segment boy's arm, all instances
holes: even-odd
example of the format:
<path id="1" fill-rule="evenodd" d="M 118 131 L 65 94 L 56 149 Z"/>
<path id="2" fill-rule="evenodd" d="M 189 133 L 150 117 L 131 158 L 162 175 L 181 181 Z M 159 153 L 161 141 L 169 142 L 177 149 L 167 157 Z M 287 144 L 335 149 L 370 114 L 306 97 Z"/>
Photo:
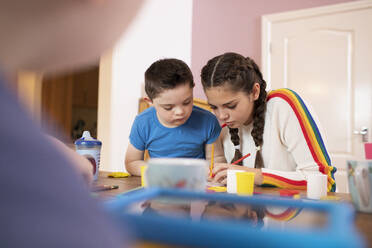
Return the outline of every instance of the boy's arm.
<path id="1" fill-rule="evenodd" d="M 128 147 L 126 152 L 125 163 L 125 167 L 128 172 L 132 175 L 139 176 L 141 175 L 141 171 L 140 169 L 142 165 L 146 165 L 146 163 L 144 160 L 144 151 L 139 150 L 136 148 L 129 142 Z"/>

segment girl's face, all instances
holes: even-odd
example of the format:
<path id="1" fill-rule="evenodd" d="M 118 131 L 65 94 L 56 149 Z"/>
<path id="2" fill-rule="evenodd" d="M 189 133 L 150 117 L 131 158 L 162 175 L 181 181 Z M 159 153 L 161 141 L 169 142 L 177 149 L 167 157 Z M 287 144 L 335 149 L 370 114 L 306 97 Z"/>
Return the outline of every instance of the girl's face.
<path id="1" fill-rule="evenodd" d="M 165 90 L 156 97 L 151 101 L 150 101 L 156 110 L 158 118 L 161 124 L 165 126 L 170 128 L 179 126 L 185 123 L 191 115 L 193 106 L 193 88 L 191 88 L 189 82 L 184 84 L 180 85 L 173 89 Z"/>
<path id="2" fill-rule="evenodd" d="M 252 92 L 248 94 L 244 92 L 240 91 L 236 92 L 232 91 L 229 87 L 222 85 L 223 86 L 212 87 L 206 90 L 205 92 L 208 99 L 208 102 L 217 118 L 221 124 L 225 123 L 231 128 L 238 128 L 242 125 L 247 125 L 251 123 L 253 119 L 254 101 L 258 99 L 260 88 L 259 84 L 255 82 Z"/>

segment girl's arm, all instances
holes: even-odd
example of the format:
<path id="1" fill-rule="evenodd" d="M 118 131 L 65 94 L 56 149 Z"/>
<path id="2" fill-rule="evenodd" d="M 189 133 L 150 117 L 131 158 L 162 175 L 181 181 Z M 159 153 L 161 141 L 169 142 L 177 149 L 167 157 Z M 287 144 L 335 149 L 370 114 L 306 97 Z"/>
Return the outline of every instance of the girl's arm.
<path id="1" fill-rule="evenodd" d="M 132 175 L 139 176 L 141 175 L 141 166 L 146 165 L 146 163 L 144 160 L 144 151 L 139 150 L 136 148 L 129 142 L 128 147 L 126 152 L 125 163 L 125 167 L 128 172 Z"/>
<path id="2" fill-rule="evenodd" d="M 206 144 L 205 146 L 206 156 L 206 160 L 211 161 L 212 150 L 212 146 L 213 144 L 214 154 L 214 160 L 213 158 L 214 163 L 226 163 L 226 159 L 225 158 L 224 153 L 221 136 L 212 144 Z"/>
<path id="3" fill-rule="evenodd" d="M 328 191 L 335 191 L 335 182 L 333 176 L 336 169 L 331 166 L 331 162 L 327 152 L 325 144 L 322 138 L 320 126 L 316 123 L 319 123 L 314 113 L 296 93 L 287 89 L 281 89 L 270 92 L 268 99 L 272 101 L 275 100 L 275 105 L 270 116 L 271 122 L 277 126 L 278 134 L 280 140 L 290 154 L 297 166 L 294 171 L 285 171 L 273 170 L 265 168 L 262 169 L 263 180 L 263 184 L 271 185 L 283 188 L 302 189 L 306 189 L 306 179 L 308 174 L 317 173 L 327 174 L 328 178 Z M 279 163 L 282 161 L 271 161 Z"/>

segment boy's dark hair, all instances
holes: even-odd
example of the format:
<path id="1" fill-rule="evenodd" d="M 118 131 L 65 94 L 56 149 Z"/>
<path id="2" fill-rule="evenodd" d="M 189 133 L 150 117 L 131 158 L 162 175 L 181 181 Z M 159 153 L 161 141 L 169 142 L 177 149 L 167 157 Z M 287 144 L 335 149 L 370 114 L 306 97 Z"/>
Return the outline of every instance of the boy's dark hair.
<path id="1" fill-rule="evenodd" d="M 188 83 L 192 89 L 195 86 L 193 76 L 190 69 L 186 63 L 180 60 L 176 59 L 162 59 L 155 62 L 146 70 L 145 75 L 145 90 L 147 95 L 151 100 L 155 98 L 162 92 L 165 90 L 176 88 L 177 86 Z"/>

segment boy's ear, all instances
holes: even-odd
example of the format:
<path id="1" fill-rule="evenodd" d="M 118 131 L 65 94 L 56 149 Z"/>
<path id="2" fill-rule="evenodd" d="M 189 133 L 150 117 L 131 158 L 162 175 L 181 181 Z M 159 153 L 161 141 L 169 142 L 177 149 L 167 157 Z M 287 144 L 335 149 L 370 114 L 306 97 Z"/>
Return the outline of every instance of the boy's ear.
<path id="1" fill-rule="evenodd" d="M 153 102 L 150 98 L 146 97 L 142 98 L 150 105 L 154 104 L 153 103 Z"/>

